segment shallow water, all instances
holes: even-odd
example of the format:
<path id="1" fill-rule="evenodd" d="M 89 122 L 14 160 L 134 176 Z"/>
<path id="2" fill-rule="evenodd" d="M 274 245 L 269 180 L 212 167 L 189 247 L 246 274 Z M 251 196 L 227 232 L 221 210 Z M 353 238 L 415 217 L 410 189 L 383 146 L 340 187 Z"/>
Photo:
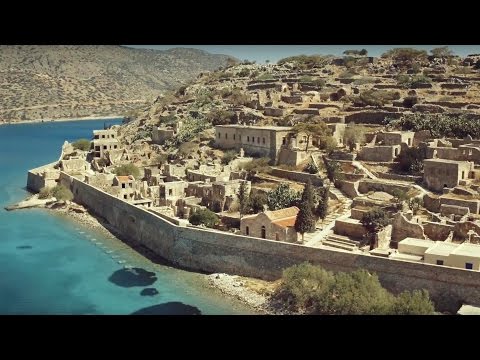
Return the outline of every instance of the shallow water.
<path id="1" fill-rule="evenodd" d="M 99 231 L 93 230 L 66 217 L 46 210 L 36 209 L 7 212 L 2 207 L 23 199 L 27 194 L 25 189 L 27 170 L 57 160 L 64 140 L 71 141 L 82 137 L 90 138 L 92 129 L 103 129 L 104 120 L 85 121 L 10 125 L 0 126 L 0 218 L 0 314 L 205 314 L 253 314 L 252 310 L 239 302 L 227 299 L 216 290 L 208 288 L 204 276 L 152 263 L 116 239 Z M 121 121 L 108 120 L 109 124 Z M 125 265 L 133 269 L 124 269 Z"/>

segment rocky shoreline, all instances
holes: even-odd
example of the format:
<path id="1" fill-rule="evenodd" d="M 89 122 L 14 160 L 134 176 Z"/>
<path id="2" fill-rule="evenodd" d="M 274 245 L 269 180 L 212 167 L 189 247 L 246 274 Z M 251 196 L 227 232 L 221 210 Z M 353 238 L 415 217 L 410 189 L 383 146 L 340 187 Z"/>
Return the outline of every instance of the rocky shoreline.
<path id="1" fill-rule="evenodd" d="M 0 121 L 0 125 L 12 125 L 30 123 L 35 123 L 68 122 L 77 121 L 100 120 L 106 120 L 122 118 L 125 116 L 113 115 L 109 116 L 99 116 L 77 117 L 69 118 L 47 119 L 35 119 L 29 120 L 7 121 L 9 122 L 4 121 Z"/>
<path id="2" fill-rule="evenodd" d="M 279 314 L 280 312 L 272 307 L 269 301 L 272 283 L 256 279 L 249 278 L 221 273 L 213 273 L 215 274 L 205 275 L 208 285 L 219 290 L 222 294 L 240 301 L 260 314 Z M 18 204 L 27 203 L 31 205 L 27 207 L 40 207 L 58 214 L 65 215 L 83 225 L 101 232 L 106 236 L 119 238 L 121 236 L 107 223 L 89 213 L 86 208 L 73 202 L 55 201 L 55 199 L 48 199 L 48 201 L 39 200 L 37 194 Z M 120 239 L 134 249 L 139 250 L 136 244 Z M 18 209 L 17 205 L 12 205 L 12 209 Z"/>

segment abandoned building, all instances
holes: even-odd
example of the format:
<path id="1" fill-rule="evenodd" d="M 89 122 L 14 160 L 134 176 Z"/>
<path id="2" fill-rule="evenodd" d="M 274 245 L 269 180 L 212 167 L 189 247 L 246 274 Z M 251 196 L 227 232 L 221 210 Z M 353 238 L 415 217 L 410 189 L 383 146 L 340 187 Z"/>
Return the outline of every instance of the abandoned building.
<path id="1" fill-rule="evenodd" d="M 154 127 L 152 131 L 152 142 L 155 144 L 163 145 L 165 142 L 167 140 L 174 137 L 178 133 L 182 126 L 182 121 L 179 121 L 170 126 L 164 127 Z"/>
<path id="2" fill-rule="evenodd" d="M 222 149 L 238 149 L 243 148 L 245 153 L 259 157 L 268 157 L 274 161 L 276 161 L 281 148 L 288 144 L 288 140 L 293 134 L 290 127 L 268 126 L 261 127 L 238 125 L 218 125 L 214 128 L 216 133 L 215 140 L 215 144 Z"/>
<path id="3" fill-rule="evenodd" d="M 299 210 L 296 206 L 283 209 L 274 211 L 267 211 L 254 215 L 244 216 L 241 220 L 240 230 L 243 235 L 278 241 L 291 242 L 297 242 L 297 233 L 294 227 L 295 221 Z"/>
<path id="4" fill-rule="evenodd" d="M 453 188 L 470 177 L 470 172 L 474 170 L 474 165 L 472 162 L 441 159 L 426 159 L 424 162 L 424 180 L 428 188 L 434 191 L 441 192 L 445 188 Z"/>
<path id="5" fill-rule="evenodd" d="M 116 131 L 111 129 L 106 130 L 93 130 L 93 138 L 92 142 L 93 150 L 93 158 L 100 158 L 104 157 L 106 151 L 114 150 L 119 149 L 119 144 Z"/>

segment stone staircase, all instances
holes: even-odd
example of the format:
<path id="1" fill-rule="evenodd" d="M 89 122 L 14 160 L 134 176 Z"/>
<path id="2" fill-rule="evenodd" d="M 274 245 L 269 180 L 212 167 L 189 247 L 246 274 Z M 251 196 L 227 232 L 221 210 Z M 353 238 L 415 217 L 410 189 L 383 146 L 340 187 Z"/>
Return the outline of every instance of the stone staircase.
<path id="1" fill-rule="evenodd" d="M 345 218 L 350 216 L 351 212 L 351 208 L 352 200 L 348 198 L 339 190 L 333 187 L 330 187 L 330 191 L 338 200 L 342 204 L 333 212 L 328 214 L 324 220 L 322 226 L 322 230 L 316 233 L 309 235 L 305 234 L 305 245 L 314 247 L 322 244 L 325 238 L 326 238 L 332 234 L 332 231 L 335 225 L 335 220 L 339 218 Z"/>
<path id="2" fill-rule="evenodd" d="M 358 249 L 359 247 L 359 242 L 352 240 L 349 238 L 345 236 L 334 234 L 330 234 L 326 239 L 322 241 L 322 245 L 340 249 L 349 251 L 353 251 Z"/>

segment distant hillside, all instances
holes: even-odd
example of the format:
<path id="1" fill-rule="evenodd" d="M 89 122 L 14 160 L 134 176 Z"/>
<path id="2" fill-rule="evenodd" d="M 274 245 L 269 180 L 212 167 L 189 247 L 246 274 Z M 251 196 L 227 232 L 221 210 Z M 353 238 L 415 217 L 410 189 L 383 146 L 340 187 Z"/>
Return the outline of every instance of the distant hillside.
<path id="1" fill-rule="evenodd" d="M 166 90 L 171 90 L 193 79 L 201 72 L 214 70 L 225 65 L 230 57 L 225 55 L 215 55 L 197 49 L 178 48 L 162 51 L 102 45 L 88 46 L 55 46 L 0 46 L 0 122 L 25 120 L 110 115 L 124 115 L 129 111 L 152 101 Z"/>

